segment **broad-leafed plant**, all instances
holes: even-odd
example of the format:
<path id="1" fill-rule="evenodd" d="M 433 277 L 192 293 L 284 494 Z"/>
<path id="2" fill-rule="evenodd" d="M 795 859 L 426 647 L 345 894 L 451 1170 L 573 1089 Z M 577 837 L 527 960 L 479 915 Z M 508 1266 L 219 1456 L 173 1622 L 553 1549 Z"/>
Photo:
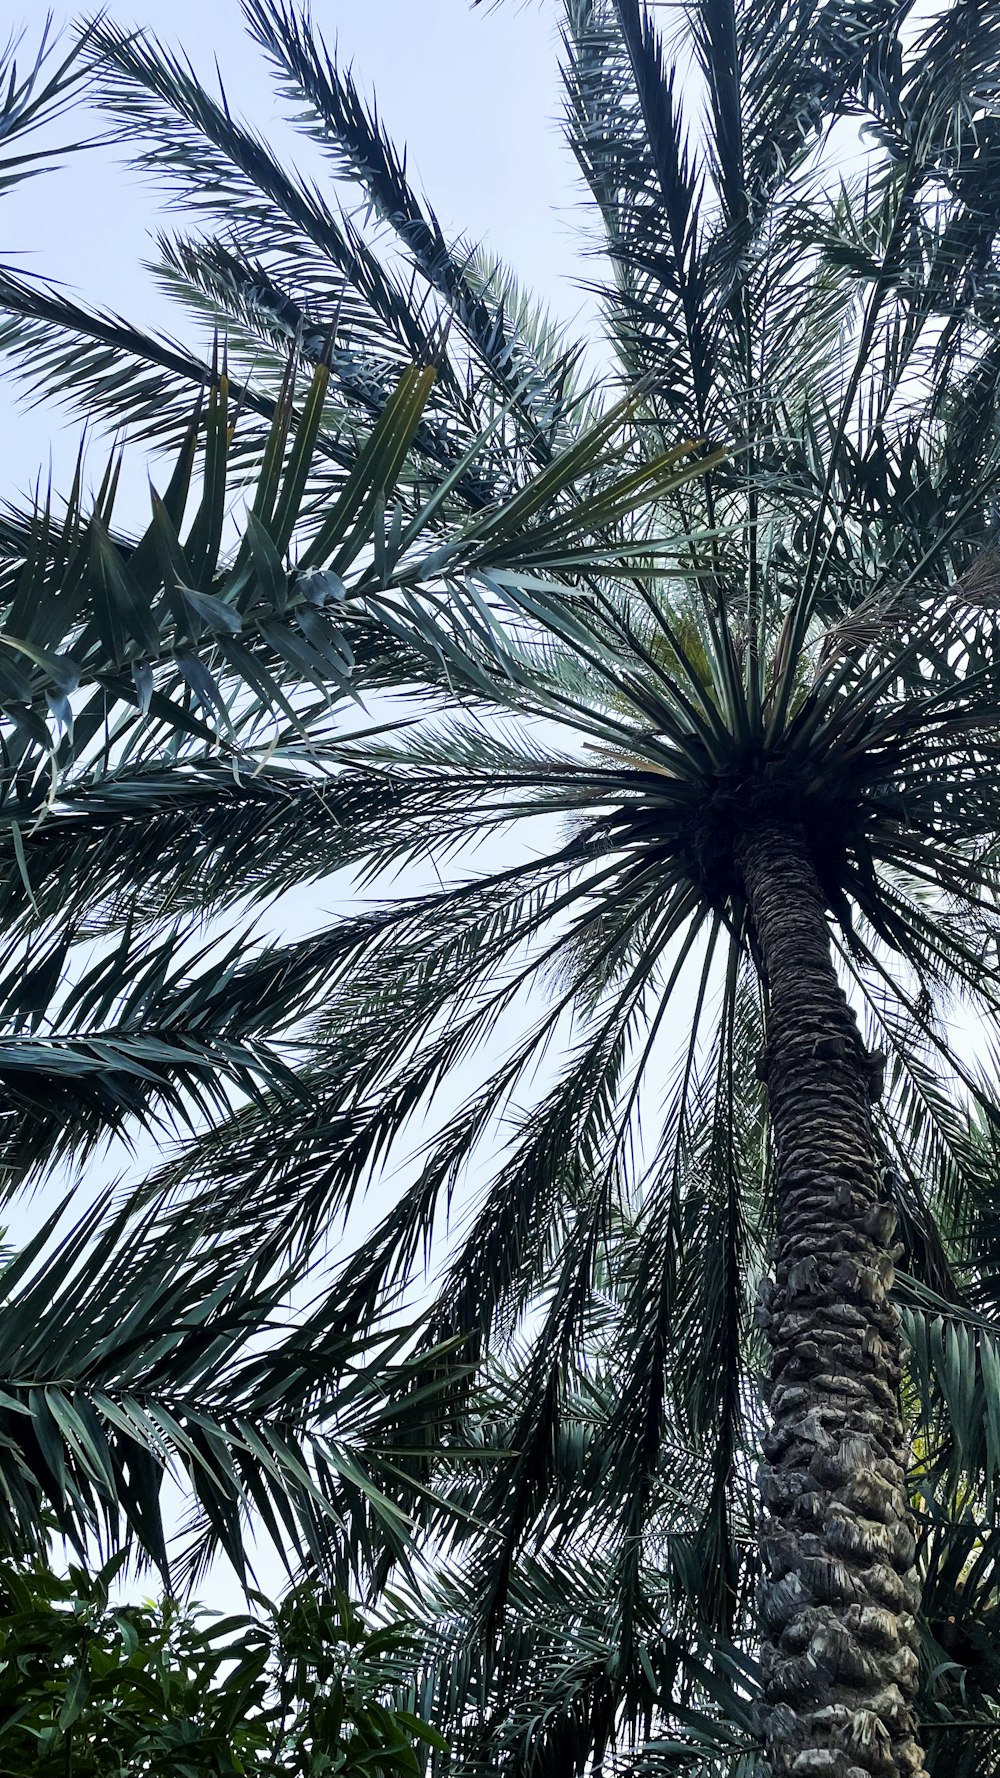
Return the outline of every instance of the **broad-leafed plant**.
<path id="1" fill-rule="evenodd" d="M 318 1778 L 333 1771 L 345 1778 L 421 1778 L 424 1747 L 444 1745 L 435 1731 L 390 1699 L 405 1680 L 410 1649 L 406 1636 L 369 1623 L 344 1594 L 293 1588 L 278 1605 L 255 1593 L 255 1615 L 222 1617 L 169 1599 L 132 1604 L 111 1597 L 123 1565 L 119 1554 L 94 1574 L 72 1565 L 64 1576 L 28 1559 L 0 1561 L 0 1754 L 8 1778 L 35 1778 L 45 1773 L 117 1778 L 124 1772 L 176 1774 L 180 1778 L 221 1778 L 225 1774 Z"/>

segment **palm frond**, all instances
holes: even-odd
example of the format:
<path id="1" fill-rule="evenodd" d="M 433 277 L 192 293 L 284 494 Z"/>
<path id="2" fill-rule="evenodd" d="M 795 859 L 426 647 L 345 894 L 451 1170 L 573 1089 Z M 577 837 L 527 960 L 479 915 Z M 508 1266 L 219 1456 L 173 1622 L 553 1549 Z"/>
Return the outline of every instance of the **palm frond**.
<path id="1" fill-rule="evenodd" d="M 249 1264 L 235 1247 L 203 1246 L 196 1216 L 167 1232 L 158 1222 L 101 1201 L 52 1249 L 59 1212 L 3 1267 L 0 1340 L 4 1427 L 2 1450 L 4 1539 L 9 1544 L 45 1544 L 51 1519 L 82 1551 L 93 1534 L 117 1546 L 124 1536 L 168 1574 L 168 1543 L 160 1497 L 168 1474 L 182 1481 L 194 1510 L 185 1560 L 196 1570 L 219 1548 L 245 1574 L 244 1524 L 255 1511 L 278 1543 L 345 1577 L 374 1537 L 398 1549 L 406 1517 L 394 1503 L 393 1463 L 410 1429 L 419 1444 L 433 1411 L 427 1392 L 415 1395 L 398 1334 L 387 1338 L 368 1328 L 362 1341 L 325 1336 L 321 1314 L 288 1326 L 281 1309 L 297 1276 Z M 385 1391 L 395 1365 L 398 1389 Z"/>
<path id="2" fill-rule="evenodd" d="M 60 147 L 27 145 L 30 138 L 63 116 L 68 107 L 66 102 L 80 90 L 86 74 L 78 43 L 59 60 L 56 55 L 57 39 L 53 34 L 53 19 L 50 12 L 44 19 L 33 59 L 19 68 L 17 57 L 24 39 L 22 34 L 10 36 L 0 55 L 0 196 L 61 157 L 86 145 L 69 139 Z"/>

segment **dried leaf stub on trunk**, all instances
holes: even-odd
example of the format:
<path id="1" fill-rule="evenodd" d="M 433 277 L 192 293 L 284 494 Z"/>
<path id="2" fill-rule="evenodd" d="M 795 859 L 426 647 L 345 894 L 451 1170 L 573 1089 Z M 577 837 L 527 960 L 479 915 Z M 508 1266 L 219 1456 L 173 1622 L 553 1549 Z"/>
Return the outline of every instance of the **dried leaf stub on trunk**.
<path id="1" fill-rule="evenodd" d="M 758 1478 L 763 1506 L 760 1608 L 767 1635 L 760 1720 L 776 1778 L 852 1778 L 875 1773 L 917 1778 L 925 1772 L 912 1706 L 918 1673 L 914 1520 L 906 1493 L 907 1443 L 900 1410 L 901 1345 L 899 1313 L 889 1300 L 893 1271 L 895 1214 L 880 1200 L 882 1177 L 872 1126 L 870 1064 L 833 967 L 824 901 L 803 834 L 775 823 L 747 835 L 738 854 L 768 987 L 766 1071 L 769 1110 L 775 1136 L 777 1219 L 774 1275 L 761 1315 L 772 1350 L 770 1417 Z"/>

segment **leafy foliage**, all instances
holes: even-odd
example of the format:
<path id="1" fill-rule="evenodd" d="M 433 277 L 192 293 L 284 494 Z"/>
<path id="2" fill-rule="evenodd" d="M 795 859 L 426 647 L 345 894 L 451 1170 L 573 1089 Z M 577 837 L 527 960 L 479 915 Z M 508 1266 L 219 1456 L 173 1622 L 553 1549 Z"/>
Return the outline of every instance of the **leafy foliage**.
<path id="1" fill-rule="evenodd" d="M 489 573 L 528 553 L 547 562 L 536 515 L 553 501 L 564 510 L 558 552 L 586 549 L 592 528 L 585 497 L 597 488 L 613 505 L 637 484 L 623 413 L 603 418 L 553 467 L 533 464 L 516 497 L 484 514 L 450 502 L 483 437 L 418 489 L 408 465 L 445 366 L 438 337 L 422 339 L 420 364 L 402 362 L 348 437 L 329 410 L 335 326 L 299 393 L 300 339 L 272 396 L 235 384 L 219 346 L 188 380 L 201 385 L 168 481 L 137 540 L 114 530 L 115 459 L 89 512 L 84 511 L 82 461 L 63 513 L 50 492 L 33 512 L 8 511 L 0 540 L 0 853 L 0 1161 L 6 1193 L 101 1153 L 110 1140 L 213 1130 L 256 1109 L 279 1142 L 286 1101 L 314 1120 L 323 1114 L 312 1073 L 337 1067 L 336 1047 L 305 1022 L 330 976 L 327 935 L 274 946 L 255 933 L 251 918 L 267 899 L 358 860 L 401 793 L 383 773 L 344 769 L 344 744 L 408 718 L 370 719 L 360 699 L 416 686 L 446 695 L 448 662 L 410 614 L 435 587 L 440 558 Z M 157 1189 L 130 1199 L 107 1194 L 66 1235 L 53 1217 L 3 1271 L 2 1515 L 6 1542 L 41 1546 L 52 1518 L 83 1555 L 95 1536 L 115 1545 L 124 1536 L 167 1572 L 161 1493 L 168 1474 L 181 1481 L 192 1510 L 182 1571 L 195 1574 L 219 1547 L 245 1572 L 244 1525 L 252 1511 L 286 1553 L 345 1579 L 385 1550 L 401 1553 L 429 1437 L 442 1434 L 464 1358 L 440 1342 L 434 1379 L 378 1315 L 347 1326 L 322 1293 L 308 1306 L 305 1242 L 323 1219 L 303 1217 L 300 1198 L 265 1219 L 261 1201 L 224 1227 L 209 1198 L 164 1206 Z M 7 82 L 8 138 L 35 125 L 39 109 L 81 76 L 76 63 L 40 89 L 44 56 L 26 82 Z M 698 470 L 685 446 L 640 469 L 641 486 L 679 486 Z M 324 452 L 339 468 L 336 494 L 319 505 L 313 469 Z M 242 451 L 240 426 L 255 413 L 267 421 L 259 446 Z M 10 278 L 11 308 L 51 296 Z M 236 543 L 228 542 L 233 495 L 239 499 Z"/>
<path id="2" fill-rule="evenodd" d="M 442 1747 L 438 1735 L 414 1715 L 383 1700 L 405 1670 L 406 1640 L 370 1625 L 342 1594 L 317 1595 L 313 1588 L 292 1590 L 277 1607 L 256 1594 L 257 1615 L 220 1619 L 168 1599 L 136 1606 L 113 1601 L 108 1592 L 122 1561 L 118 1556 L 96 1575 L 74 1567 L 64 1576 L 45 1566 L 5 1561 L 0 1571 L 0 1756 L 9 1776 L 109 1778 L 122 1772 L 170 1774 L 180 1778 L 223 1778 L 223 1774 L 287 1774 L 289 1778 L 313 1778 L 332 1771 L 348 1778 L 420 1778 L 422 1746 Z"/>
<path id="3" fill-rule="evenodd" d="M 347 1580 L 360 1562 L 382 1546 L 405 1550 L 406 1514 L 397 1502 L 408 1457 L 419 1459 L 435 1426 L 443 1437 L 450 1401 L 406 1355 L 407 1333 L 368 1326 L 343 1334 L 322 1301 L 303 1304 L 304 1267 L 277 1270 L 242 1250 L 238 1241 L 206 1243 L 196 1213 L 166 1221 L 101 1202 L 54 1245 L 58 1212 L 0 1270 L 0 1480 L 3 1502 L 0 1532 L 5 1548 L 44 1547 L 52 1524 L 85 1555 L 95 1537 L 114 1547 L 125 1532 L 169 1576 L 170 1566 L 162 1494 L 168 1475 L 182 1482 L 193 1511 L 180 1567 L 190 1579 L 221 1549 L 244 1579 L 251 1565 L 244 1539 L 251 1512 L 291 1563 L 296 1555 Z"/>

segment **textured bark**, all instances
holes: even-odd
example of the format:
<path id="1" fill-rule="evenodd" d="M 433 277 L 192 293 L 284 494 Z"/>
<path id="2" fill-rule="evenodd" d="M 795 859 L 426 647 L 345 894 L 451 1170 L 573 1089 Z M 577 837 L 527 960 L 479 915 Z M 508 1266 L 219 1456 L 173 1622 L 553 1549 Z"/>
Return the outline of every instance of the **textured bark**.
<path id="1" fill-rule="evenodd" d="M 775 821 L 745 836 L 736 853 L 768 986 L 767 1047 L 762 1062 L 776 1147 L 778 1215 L 773 1283 L 765 1285 L 759 1313 L 772 1347 L 771 1427 L 759 1473 L 764 1577 L 760 1596 L 766 1682 L 761 1725 L 774 1778 L 926 1778 L 912 1707 L 917 1673 L 913 1523 L 905 1493 L 906 1444 L 899 1406 L 901 1347 L 898 1314 L 888 1299 L 893 1277 L 895 1214 L 882 1200 L 882 1181 L 872 1130 L 871 1105 L 882 1089 L 877 1061 L 866 1054 L 833 966 L 823 899 L 802 834 Z"/>

